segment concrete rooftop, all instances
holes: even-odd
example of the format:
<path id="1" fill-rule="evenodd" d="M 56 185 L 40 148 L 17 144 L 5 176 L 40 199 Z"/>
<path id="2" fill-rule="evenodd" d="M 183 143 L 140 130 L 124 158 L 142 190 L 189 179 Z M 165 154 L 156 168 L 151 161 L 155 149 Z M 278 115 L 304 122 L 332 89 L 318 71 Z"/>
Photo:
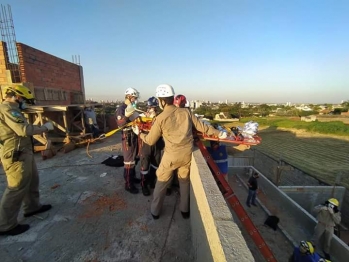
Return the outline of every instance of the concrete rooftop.
<path id="1" fill-rule="evenodd" d="M 120 134 L 116 134 L 100 143 L 91 144 L 89 148 L 90 158 L 86 151 L 86 147 L 76 149 L 66 154 L 60 152 L 53 158 L 43 161 L 40 154 L 36 154 L 36 158 L 40 177 L 41 202 L 53 204 L 53 209 L 36 217 L 24 218 L 21 211 L 19 218 L 19 223 L 28 223 L 31 227 L 29 231 L 17 236 L 0 237 L 0 262 L 27 261 L 39 262 L 60 261 L 95 261 L 160 261 L 193 261 L 190 220 L 183 220 L 177 206 L 180 197 L 175 193 L 166 198 L 161 216 L 159 220 L 154 221 L 150 214 L 150 205 L 151 197 L 145 197 L 140 193 L 134 196 L 124 190 L 123 173 L 123 168 L 108 167 L 100 163 L 112 154 L 121 154 Z M 1 195 L 6 185 L 6 178 L 1 168 L 0 183 L 0 189 Z"/>

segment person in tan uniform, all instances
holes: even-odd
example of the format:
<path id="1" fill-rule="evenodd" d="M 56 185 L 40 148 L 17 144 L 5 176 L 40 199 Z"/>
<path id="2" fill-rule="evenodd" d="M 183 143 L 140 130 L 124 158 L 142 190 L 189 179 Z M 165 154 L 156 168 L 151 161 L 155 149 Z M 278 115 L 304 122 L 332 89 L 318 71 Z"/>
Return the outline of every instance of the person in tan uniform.
<path id="1" fill-rule="evenodd" d="M 41 205 L 39 201 L 39 181 L 38 172 L 33 153 L 33 148 L 32 135 L 41 134 L 53 129 L 52 122 L 47 122 L 41 127 L 27 123 L 27 121 L 21 111 L 26 108 L 26 103 L 34 104 L 34 97 L 30 90 L 24 86 L 20 85 L 8 88 L 5 93 L 5 99 L 0 105 L 0 154 L 1 160 L 7 179 L 7 186 L 3 194 L 0 205 L 0 235 L 18 235 L 28 230 L 30 226 L 26 224 L 18 224 L 17 217 L 23 202 L 24 217 L 28 217 L 51 209 L 51 205 Z"/>
<path id="2" fill-rule="evenodd" d="M 324 241 L 323 251 L 325 255 L 325 259 L 331 260 L 330 253 L 331 240 L 332 240 L 334 232 L 334 227 L 339 224 L 340 224 L 341 220 L 341 213 L 338 208 L 339 206 L 339 201 L 334 198 L 329 198 L 323 205 L 319 205 L 313 208 L 316 213 L 318 222 L 316 226 L 311 240 L 314 245 L 319 249 L 320 240 L 323 235 Z"/>
<path id="3" fill-rule="evenodd" d="M 162 84 L 157 87 L 156 92 L 156 97 L 158 98 L 160 107 L 163 111 L 154 119 L 153 124 L 148 134 L 140 133 L 140 138 L 146 143 L 150 145 L 154 145 L 160 137 L 163 137 L 165 144 L 164 153 L 159 166 L 156 172 L 157 180 L 153 194 L 153 199 L 151 205 L 151 213 L 154 219 L 159 218 L 164 199 L 166 195 L 166 190 L 172 179 L 173 173 L 176 169 L 178 175 L 180 190 L 180 203 L 179 207 L 182 214 L 183 218 L 190 218 L 189 207 L 190 182 L 189 175 L 193 146 L 193 139 L 192 128 L 194 127 L 199 131 L 211 135 L 215 135 L 221 138 L 226 138 L 227 134 L 219 131 L 210 126 L 203 123 L 186 108 L 179 108 L 173 105 L 175 92 L 172 86 L 167 84 Z M 136 126 L 133 130 L 136 134 L 140 132 Z"/>

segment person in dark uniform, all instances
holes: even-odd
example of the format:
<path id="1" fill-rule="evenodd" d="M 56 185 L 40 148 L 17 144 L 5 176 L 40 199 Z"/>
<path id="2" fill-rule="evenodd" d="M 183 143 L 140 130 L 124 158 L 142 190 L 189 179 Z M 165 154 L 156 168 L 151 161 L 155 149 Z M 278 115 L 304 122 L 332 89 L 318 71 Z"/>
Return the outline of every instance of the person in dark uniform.
<path id="1" fill-rule="evenodd" d="M 155 144 L 151 146 L 147 144 L 140 140 L 140 152 L 141 174 L 141 180 L 142 192 L 144 196 L 149 196 L 150 192 L 148 186 L 148 184 L 151 188 L 155 187 L 156 174 L 156 170 L 158 169 L 160 163 L 162 152 L 164 148 L 164 142 L 161 137 Z M 153 118 L 159 114 L 158 105 L 158 101 L 156 97 L 150 97 L 147 102 L 148 109 L 144 116 L 149 118 Z"/>
<path id="2" fill-rule="evenodd" d="M 136 157 L 138 153 L 138 137 L 132 130 L 132 126 L 125 126 L 140 116 L 136 111 L 135 107 L 137 102 L 137 98 L 139 98 L 139 93 L 136 89 L 132 88 L 128 88 L 125 92 L 125 98 L 124 102 L 116 110 L 115 115 L 117 124 L 119 128 L 123 127 L 122 132 L 122 149 L 124 160 L 124 168 L 125 190 L 133 194 L 136 194 L 140 191 L 135 187 L 135 184 L 140 183 L 140 179 L 136 178 L 136 173 L 135 169 L 136 161 Z"/>

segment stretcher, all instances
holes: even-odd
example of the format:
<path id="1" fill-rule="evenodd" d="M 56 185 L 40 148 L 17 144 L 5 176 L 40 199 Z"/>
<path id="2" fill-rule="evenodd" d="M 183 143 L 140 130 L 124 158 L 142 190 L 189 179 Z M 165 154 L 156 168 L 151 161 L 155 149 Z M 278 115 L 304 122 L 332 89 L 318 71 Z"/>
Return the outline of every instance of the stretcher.
<path id="1" fill-rule="evenodd" d="M 223 143 L 237 145 L 245 145 L 252 146 L 260 144 L 262 140 L 262 138 L 257 135 L 251 137 L 233 136 L 231 135 L 224 139 L 220 139 L 216 136 L 211 136 L 204 134 L 198 132 L 197 135 L 205 140 L 216 141 L 220 141 L 218 142 Z"/>

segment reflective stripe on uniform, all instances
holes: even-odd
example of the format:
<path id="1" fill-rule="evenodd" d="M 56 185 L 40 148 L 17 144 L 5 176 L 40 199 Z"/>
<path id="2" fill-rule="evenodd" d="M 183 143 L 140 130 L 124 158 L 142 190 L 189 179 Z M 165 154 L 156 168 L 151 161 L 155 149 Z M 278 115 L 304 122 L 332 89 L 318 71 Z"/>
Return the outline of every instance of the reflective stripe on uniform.
<path id="1" fill-rule="evenodd" d="M 215 163 L 224 163 L 228 162 L 228 159 L 225 159 L 221 160 L 214 160 Z"/>

